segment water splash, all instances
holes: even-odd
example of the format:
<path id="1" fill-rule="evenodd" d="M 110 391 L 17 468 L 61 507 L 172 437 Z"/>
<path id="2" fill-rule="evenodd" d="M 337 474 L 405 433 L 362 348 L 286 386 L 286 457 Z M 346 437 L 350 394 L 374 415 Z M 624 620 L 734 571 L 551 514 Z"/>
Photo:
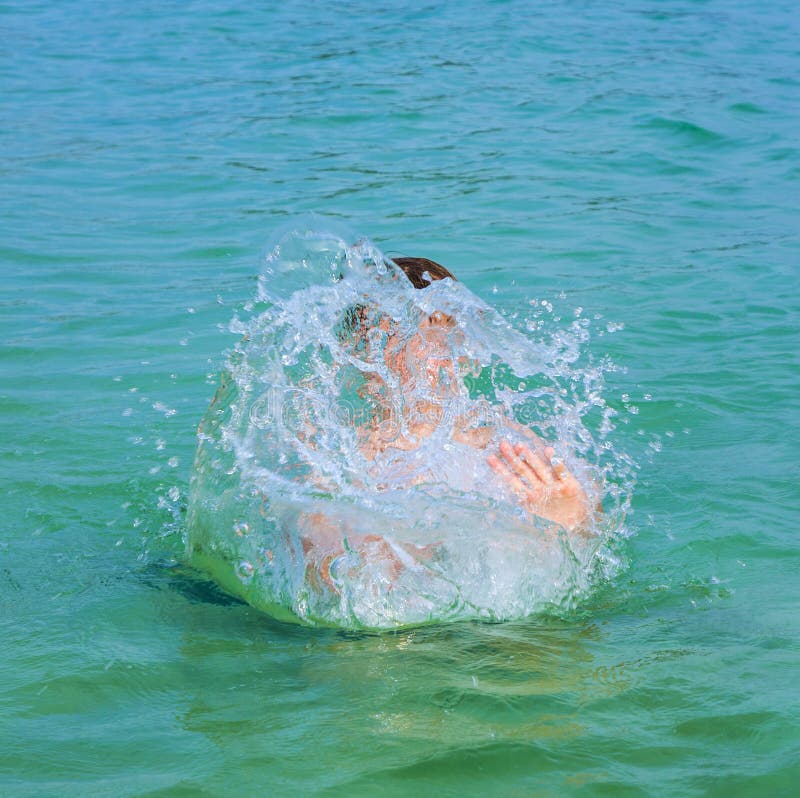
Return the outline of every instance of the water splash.
<path id="1" fill-rule="evenodd" d="M 578 308 L 566 326 L 548 301 L 533 300 L 513 318 L 505 318 L 456 281 L 445 278 L 417 291 L 397 266 L 366 240 L 351 246 L 335 235 L 294 233 L 283 239 L 266 261 L 256 296 L 233 321 L 230 329 L 243 337 L 230 355 L 217 392 L 201 424 L 187 515 L 187 548 L 191 561 L 212 573 L 224 587 L 278 617 L 340 626 L 380 628 L 458 618 L 506 619 L 573 607 L 614 561 L 608 544 L 623 533 L 636 465 L 610 442 L 616 412 L 603 400 L 604 374 L 615 367 L 608 359 L 595 363 L 587 351 L 593 322 Z M 523 440 L 535 433 L 547 441 L 605 512 L 580 536 L 523 510 L 485 460 L 503 439 Z"/>

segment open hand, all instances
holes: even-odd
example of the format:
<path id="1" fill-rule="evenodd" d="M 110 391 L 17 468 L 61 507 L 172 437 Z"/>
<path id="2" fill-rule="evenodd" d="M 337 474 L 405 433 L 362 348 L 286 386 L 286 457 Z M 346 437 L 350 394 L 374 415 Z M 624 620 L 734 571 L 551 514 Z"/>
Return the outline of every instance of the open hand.
<path id="1" fill-rule="evenodd" d="M 563 464 L 553 465 L 552 458 L 555 450 L 549 446 L 536 450 L 523 443 L 513 445 L 503 440 L 500 444 L 500 457 L 491 454 L 486 461 L 511 489 L 524 508 L 535 515 L 562 525 L 569 531 L 585 525 L 590 512 L 589 499 L 585 491 L 573 474 Z"/>

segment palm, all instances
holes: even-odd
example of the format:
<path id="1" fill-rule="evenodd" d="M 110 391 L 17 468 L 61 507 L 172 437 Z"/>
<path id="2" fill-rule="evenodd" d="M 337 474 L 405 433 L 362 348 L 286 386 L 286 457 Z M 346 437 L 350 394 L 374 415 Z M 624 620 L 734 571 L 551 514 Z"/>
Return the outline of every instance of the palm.
<path id="1" fill-rule="evenodd" d="M 492 455 L 486 461 L 511 489 L 524 508 L 538 516 L 557 523 L 570 530 L 582 526 L 589 516 L 589 502 L 587 494 L 573 474 L 562 465 L 552 465 L 554 450 L 547 446 L 540 452 L 524 444 L 517 444 L 513 447 L 506 440 L 499 445 L 502 458 Z"/>

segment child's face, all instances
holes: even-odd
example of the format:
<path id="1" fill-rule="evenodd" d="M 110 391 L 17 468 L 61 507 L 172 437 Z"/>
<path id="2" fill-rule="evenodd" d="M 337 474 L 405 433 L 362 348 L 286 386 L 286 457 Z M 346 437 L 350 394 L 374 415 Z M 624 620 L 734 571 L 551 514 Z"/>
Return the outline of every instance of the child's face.
<path id="1" fill-rule="evenodd" d="M 464 336 L 457 329 L 454 317 L 440 311 L 422 317 L 417 330 L 403 345 L 397 334 L 389 334 L 384 355 L 386 366 L 396 374 L 403 385 L 427 384 L 430 389 L 439 390 L 442 386 L 442 381 L 452 386 L 455 377 L 454 373 L 452 345 Z"/>

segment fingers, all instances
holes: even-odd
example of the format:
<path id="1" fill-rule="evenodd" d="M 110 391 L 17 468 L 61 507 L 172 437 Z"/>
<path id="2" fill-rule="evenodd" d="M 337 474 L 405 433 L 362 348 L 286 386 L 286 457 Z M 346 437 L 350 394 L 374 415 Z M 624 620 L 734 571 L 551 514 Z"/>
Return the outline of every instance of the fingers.
<path id="1" fill-rule="evenodd" d="M 500 446 L 500 452 L 509 467 L 521 478 L 525 480 L 532 486 L 538 486 L 543 480 L 537 473 L 535 468 L 525 460 L 522 459 L 508 441 L 501 441 Z"/>
<path id="2" fill-rule="evenodd" d="M 555 448 L 548 446 L 544 448 L 544 452 L 547 462 L 551 469 L 555 479 L 559 481 L 564 479 L 564 477 L 571 475 L 565 464 L 561 463 L 553 464 L 552 459 L 555 454 Z"/>
<path id="3" fill-rule="evenodd" d="M 494 471 L 505 480 L 519 498 L 527 499 L 529 490 L 519 477 L 502 461 L 495 455 L 491 455 L 487 458 L 487 462 Z"/>
<path id="4" fill-rule="evenodd" d="M 551 447 L 546 447 L 541 455 L 525 444 L 518 443 L 511 449 L 510 445 L 501 443 L 501 451 L 511 452 L 529 480 L 534 484 L 540 482 L 546 485 L 551 485 L 555 478 L 550 459 L 554 451 Z"/>
<path id="5" fill-rule="evenodd" d="M 553 472 L 557 480 L 562 481 L 571 474 L 563 463 L 560 463 L 552 466 Z"/>
<path id="6" fill-rule="evenodd" d="M 569 479 L 574 479 L 572 474 L 564 463 L 559 463 L 553 464 L 552 459 L 555 454 L 555 449 L 551 446 L 544 447 L 542 456 L 536 451 L 531 452 L 528 447 L 521 444 L 516 444 L 514 448 L 517 453 L 525 457 L 526 461 L 530 459 L 531 462 L 537 469 L 542 462 L 546 465 L 545 472 L 548 482 L 563 482 Z"/>

